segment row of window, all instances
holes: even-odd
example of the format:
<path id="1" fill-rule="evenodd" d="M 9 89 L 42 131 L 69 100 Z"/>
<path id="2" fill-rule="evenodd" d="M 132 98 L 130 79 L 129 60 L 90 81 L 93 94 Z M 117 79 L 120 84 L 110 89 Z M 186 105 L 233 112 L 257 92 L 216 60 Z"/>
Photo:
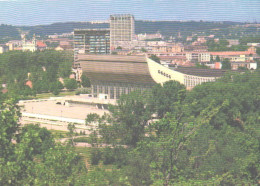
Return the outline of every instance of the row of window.
<path id="1" fill-rule="evenodd" d="M 158 73 L 170 79 L 171 79 L 171 75 L 168 74 L 160 70 L 158 70 Z"/>
<path id="2" fill-rule="evenodd" d="M 147 89 L 148 88 L 142 87 L 125 87 L 113 86 L 97 85 L 93 85 L 93 94 L 96 95 L 95 97 L 99 94 L 108 94 L 110 99 L 115 99 L 113 98 L 119 99 L 122 94 L 126 94 L 131 92 L 134 91 L 139 90 L 143 91 Z"/>
<path id="3" fill-rule="evenodd" d="M 184 80 L 184 82 L 185 86 L 189 87 L 193 87 L 204 82 L 211 82 L 216 80 L 213 78 L 206 78 L 200 77 L 186 76 Z"/>

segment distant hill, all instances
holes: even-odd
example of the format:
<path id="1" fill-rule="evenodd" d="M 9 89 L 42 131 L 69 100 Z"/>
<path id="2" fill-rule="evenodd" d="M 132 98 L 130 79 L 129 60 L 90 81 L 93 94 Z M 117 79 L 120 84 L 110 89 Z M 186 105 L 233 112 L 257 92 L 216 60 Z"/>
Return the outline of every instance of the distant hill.
<path id="1" fill-rule="evenodd" d="M 64 23 L 55 23 L 48 25 L 43 25 L 27 27 L 21 27 L 21 29 L 26 30 L 28 30 L 30 35 L 33 35 L 35 32 L 35 34 L 44 36 L 45 35 L 59 34 L 72 32 L 73 30 L 77 28 L 80 29 L 86 28 L 90 29 L 95 28 L 108 28 L 109 26 L 110 25 L 105 23 L 99 24 L 92 24 L 89 22 L 68 22 Z"/>
<path id="2" fill-rule="evenodd" d="M 20 39 L 20 34 L 17 27 L 9 25 L 1 24 L 0 27 L 0 43 L 3 43 L 11 39 Z"/>
<path id="3" fill-rule="evenodd" d="M 188 21 L 184 22 L 178 21 L 139 21 L 141 20 L 135 22 L 135 34 L 144 33 L 154 33 L 159 32 L 163 35 L 168 36 L 176 36 L 180 31 L 182 35 L 189 35 L 193 32 L 206 31 L 213 29 L 225 28 L 244 23 L 232 22 L 202 22 Z M 26 26 L 22 26 L 0 25 L 0 41 L 3 41 L 7 39 L 19 39 L 20 37 L 19 29 L 24 31 L 28 31 L 30 36 L 31 35 L 35 34 L 43 36 L 47 35 L 67 33 L 71 32 L 75 29 L 82 29 L 105 28 L 109 28 L 109 23 L 101 23 L 79 22 L 67 22 L 63 23 L 55 23 L 48 25 Z"/>
<path id="4" fill-rule="evenodd" d="M 210 29 L 221 28 L 225 28 L 229 27 L 233 25 L 242 24 L 235 22 L 201 22 L 189 21 L 185 22 L 175 21 L 135 21 L 135 30 L 136 34 L 143 33 L 152 33 L 159 32 L 164 35 L 169 35 L 167 36 L 175 35 L 179 32 L 188 32 L 205 31 Z M 81 29 L 86 28 L 86 29 L 97 28 L 109 28 L 109 23 L 100 23 L 80 22 L 68 22 L 64 23 L 56 23 L 48 25 L 43 25 L 28 27 L 21 27 L 21 29 L 29 30 L 29 34 L 48 35 L 57 33 L 58 34 L 71 32 L 77 28 Z"/>

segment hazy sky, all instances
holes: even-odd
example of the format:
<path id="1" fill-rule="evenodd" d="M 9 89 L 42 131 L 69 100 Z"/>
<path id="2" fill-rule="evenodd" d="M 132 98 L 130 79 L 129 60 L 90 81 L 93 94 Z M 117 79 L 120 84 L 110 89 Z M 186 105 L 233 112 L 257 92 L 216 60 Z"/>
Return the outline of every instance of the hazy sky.
<path id="1" fill-rule="evenodd" d="M 252 22 L 256 21 L 260 22 L 260 0 L 0 0 L 0 24 L 23 25 L 31 25 L 48 24 L 56 22 L 79 21 L 108 20 L 110 14 L 127 13 L 133 14 L 137 20 L 198 20 L 221 21 L 239 21 L 243 22 L 248 21 Z"/>

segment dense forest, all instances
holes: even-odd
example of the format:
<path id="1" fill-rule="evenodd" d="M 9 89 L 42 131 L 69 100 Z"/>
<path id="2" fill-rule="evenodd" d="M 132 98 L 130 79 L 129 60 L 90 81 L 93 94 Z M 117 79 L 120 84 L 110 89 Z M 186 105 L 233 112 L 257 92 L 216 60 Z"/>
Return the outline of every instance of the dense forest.
<path id="1" fill-rule="evenodd" d="M 38 93 L 47 92 L 52 92 L 58 94 L 63 87 L 63 85 L 57 80 L 60 78 L 68 78 L 71 73 L 71 69 L 73 60 L 73 53 L 63 51 L 63 52 L 51 50 L 46 50 L 42 52 L 38 51 L 34 52 L 11 51 L 0 55 L 0 84 L 7 84 L 8 95 L 12 96 L 25 97 Z M 33 86 L 31 90 L 26 84 L 27 81 L 31 81 Z"/>
<path id="2" fill-rule="evenodd" d="M 178 82 L 172 81 L 156 85 L 150 90 L 143 92 L 133 92 L 128 95 L 124 95 L 117 101 L 117 105 L 109 105 L 110 113 L 102 116 L 93 113 L 86 116 L 86 125 L 98 124 L 98 128 L 92 130 L 91 134 L 85 137 L 93 147 L 85 148 L 90 150 L 90 157 L 86 160 L 88 164 L 96 167 L 89 169 L 73 142 L 63 145 L 54 140 L 53 134 L 49 131 L 36 125 L 28 125 L 21 128 L 19 122 L 20 112 L 16 104 L 16 96 L 24 93 L 22 92 L 25 81 L 28 77 L 33 81 L 48 87 L 60 77 L 68 77 L 71 68 L 63 68 L 72 65 L 66 53 L 51 51 L 46 51 L 42 53 L 18 52 L 10 52 L 0 56 L 1 81 L 8 84 L 10 91 L 8 95 L 0 93 L 0 181 L 0 185 L 137 185 L 258 185 L 260 178 L 260 79 L 260 71 L 246 71 L 241 74 L 228 73 L 216 82 L 210 82 L 197 86 L 192 91 L 187 91 L 185 87 Z M 75 135 L 72 129 L 69 136 Z M 34 87 L 28 90 L 37 91 Z"/>
<path id="3" fill-rule="evenodd" d="M 8 40 L 20 39 L 20 34 L 18 28 L 14 26 L 2 24 L 0 26 L 0 44 L 3 43 L 10 41 Z"/>
<path id="4" fill-rule="evenodd" d="M 171 81 L 164 84 L 155 86 L 150 92 L 137 92 L 121 97 L 117 106 L 110 106 L 110 114 L 100 117 L 95 114 L 89 114 L 86 120 L 87 124 L 94 122 L 99 123 L 99 129 L 93 132 L 93 136 L 100 136 L 102 140 L 98 143 L 94 143 L 92 151 L 92 164 L 102 160 L 104 164 L 112 164 L 121 170 L 122 178 L 127 178 L 126 182 L 106 176 L 96 180 L 101 185 L 108 181 L 113 185 L 123 185 L 127 183 L 131 185 L 244 185 L 253 185 L 259 182 L 260 168 L 259 164 L 260 158 L 260 109 L 259 91 L 260 87 L 260 71 L 248 72 L 241 74 L 229 74 L 214 83 L 205 83 L 196 87 L 191 91 L 186 91 L 185 87 L 177 82 Z M 102 143 L 111 144 L 113 148 L 102 149 L 97 147 Z M 153 114 L 157 115 L 157 119 L 153 119 Z"/>

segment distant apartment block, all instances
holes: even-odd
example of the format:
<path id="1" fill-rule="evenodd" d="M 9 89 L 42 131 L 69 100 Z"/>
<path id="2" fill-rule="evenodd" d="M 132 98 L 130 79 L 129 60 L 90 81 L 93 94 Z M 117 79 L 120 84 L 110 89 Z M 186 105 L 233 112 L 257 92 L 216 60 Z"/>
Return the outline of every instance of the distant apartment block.
<path id="1" fill-rule="evenodd" d="M 76 50 L 79 52 L 77 53 L 88 54 L 109 54 L 110 52 L 110 30 L 108 29 L 75 29 L 74 32 L 74 50 Z"/>
<path id="2" fill-rule="evenodd" d="M 186 57 L 188 61 L 197 62 L 210 62 L 210 59 L 211 57 L 209 52 L 186 52 Z"/>
<path id="3" fill-rule="evenodd" d="M 129 14 L 117 14 L 113 15 L 110 15 L 110 37 L 111 49 L 114 49 L 122 43 L 131 41 L 134 39 L 135 35 L 135 23 L 134 16 Z"/>

